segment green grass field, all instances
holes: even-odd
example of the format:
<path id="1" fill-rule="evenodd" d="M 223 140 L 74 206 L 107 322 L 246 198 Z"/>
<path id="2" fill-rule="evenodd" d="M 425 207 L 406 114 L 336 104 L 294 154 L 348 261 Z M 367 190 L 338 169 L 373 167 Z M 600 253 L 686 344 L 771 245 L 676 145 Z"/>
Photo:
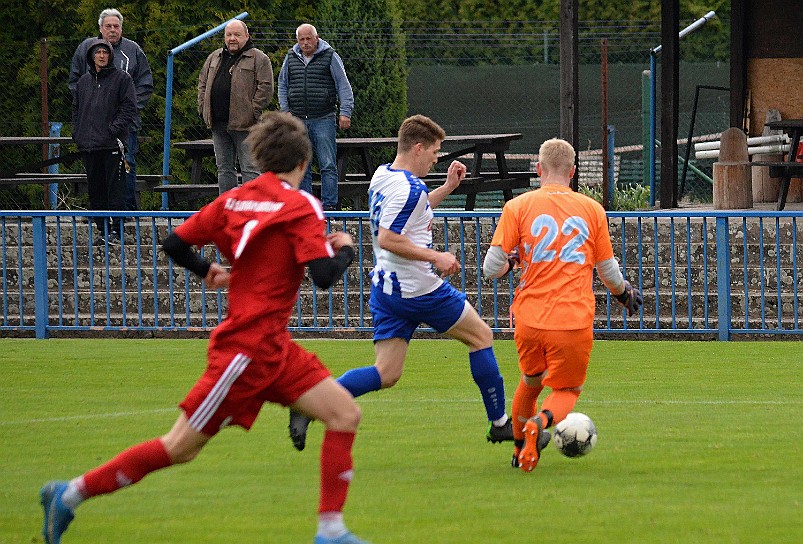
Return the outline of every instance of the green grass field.
<path id="1" fill-rule="evenodd" d="M 414 340 L 404 376 L 396 387 L 360 398 L 364 418 L 355 447 L 355 477 L 346 507 L 346 521 L 353 531 L 376 544 L 521 542 L 594 543 L 743 543 L 803 541 L 803 386 L 801 382 L 802 342 L 679 342 L 597 341 L 587 383 L 576 409 L 593 417 L 600 435 L 596 449 L 587 457 L 569 460 L 549 446 L 533 474 L 510 468 L 511 446 L 486 443 L 483 406 L 469 373 L 465 348 L 454 341 Z M 121 449 L 166 432 L 178 413 L 175 407 L 205 367 L 205 340 L 34 340 L 0 339 L 0 437 L 0 543 L 42 542 L 38 488 L 48 479 L 73 477 L 115 455 Z M 67 543 L 310 543 L 315 530 L 318 489 L 318 456 L 323 426 L 313 423 L 306 451 L 296 453 L 286 436 L 287 410 L 268 405 L 249 434 L 233 428 L 222 432 L 194 462 L 152 474 L 134 487 L 83 503 L 63 541 Z M 335 374 L 372 361 L 371 341 L 307 341 L 302 344 L 318 353 Z M 498 341 L 495 349 L 505 376 L 509 406 L 518 376 L 513 342 Z"/>

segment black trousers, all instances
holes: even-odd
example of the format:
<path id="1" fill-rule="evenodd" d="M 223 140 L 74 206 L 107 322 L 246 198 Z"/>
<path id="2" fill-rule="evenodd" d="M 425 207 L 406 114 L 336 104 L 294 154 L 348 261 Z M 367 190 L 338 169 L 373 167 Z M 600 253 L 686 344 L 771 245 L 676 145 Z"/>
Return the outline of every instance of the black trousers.
<path id="1" fill-rule="evenodd" d="M 125 183 L 123 158 L 119 150 L 111 150 L 107 149 L 85 152 L 81 153 L 87 176 L 88 192 L 91 210 L 107 210 L 116 211 L 125 209 Z M 94 219 L 102 235 L 107 224 L 109 229 L 119 235 L 122 230 L 122 218 L 111 222 L 109 218 L 98 217 Z"/>

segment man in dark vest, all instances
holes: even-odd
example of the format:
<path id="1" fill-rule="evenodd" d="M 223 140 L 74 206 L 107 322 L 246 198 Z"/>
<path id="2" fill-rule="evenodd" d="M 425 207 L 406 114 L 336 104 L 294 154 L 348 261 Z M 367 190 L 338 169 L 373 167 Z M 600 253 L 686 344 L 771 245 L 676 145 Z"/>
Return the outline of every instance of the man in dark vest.
<path id="1" fill-rule="evenodd" d="M 319 39 L 316 28 L 310 24 L 302 24 L 296 30 L 297 44 L 287 51 L 278 79 L 278 97 L 281 110 L 301 119 L 305 125 L 311 141 L 321 175 L 321 199 L 325 210 L 338 210 L 338 183 L 336 139 L 337 128 L 348 129 L 351 125 L 351 116 L 354 103 L 353 92 L 341 58 L 325 40 Z M 312 193 L 312 175 L 309 166 L 300 187 L 300 189 Z"/>

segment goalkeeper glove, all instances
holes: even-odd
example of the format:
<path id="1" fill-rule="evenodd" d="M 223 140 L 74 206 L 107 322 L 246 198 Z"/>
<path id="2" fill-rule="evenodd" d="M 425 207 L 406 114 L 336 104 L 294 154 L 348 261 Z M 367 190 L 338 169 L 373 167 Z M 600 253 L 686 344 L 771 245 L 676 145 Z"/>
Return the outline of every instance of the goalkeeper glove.
<path id="1" fill-rule="evenodd" d="M 625 279 L 625 289 L 620 295 L 614 295 L 617 301 L 624 306 L 628 313 L 628 316 L 632 316 L 639 311 L 643 303 L 643 299 L 642 295 L 638 289 L 632 287 L 632 285 Z"/>

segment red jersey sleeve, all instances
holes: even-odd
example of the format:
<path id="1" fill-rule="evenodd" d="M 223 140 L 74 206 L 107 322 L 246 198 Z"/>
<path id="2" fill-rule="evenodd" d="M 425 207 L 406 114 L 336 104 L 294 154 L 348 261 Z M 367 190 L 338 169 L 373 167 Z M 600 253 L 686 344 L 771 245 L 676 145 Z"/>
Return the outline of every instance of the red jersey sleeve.
<path id="1" fill-rule="evenodd" d="M 222 209 L 225 200 L 218 199 L 203 207 L 196 213 L 191 216 L 183 223 L 174 228 L 174 232 L 183 240 L 188 244 L 200 247 L 210 243 L 215 243 L 225 253 L 225 249 L 229 246 L 221 241 L 221 236 L 224 232 L 224 215 Z M 230 259 L 230 254 L 225 256 Z"/>
<path id="2" fill-rule="evenodd" d="M 305 193 L 299 193 L 298 216 L 289 224 L 288 233 L 298 263 L 305 263 L 320 258 L 334 257 L 335 253 L 331 245 L 327 240 L 325 216 L 319 201 L 312 196 Z"/>

